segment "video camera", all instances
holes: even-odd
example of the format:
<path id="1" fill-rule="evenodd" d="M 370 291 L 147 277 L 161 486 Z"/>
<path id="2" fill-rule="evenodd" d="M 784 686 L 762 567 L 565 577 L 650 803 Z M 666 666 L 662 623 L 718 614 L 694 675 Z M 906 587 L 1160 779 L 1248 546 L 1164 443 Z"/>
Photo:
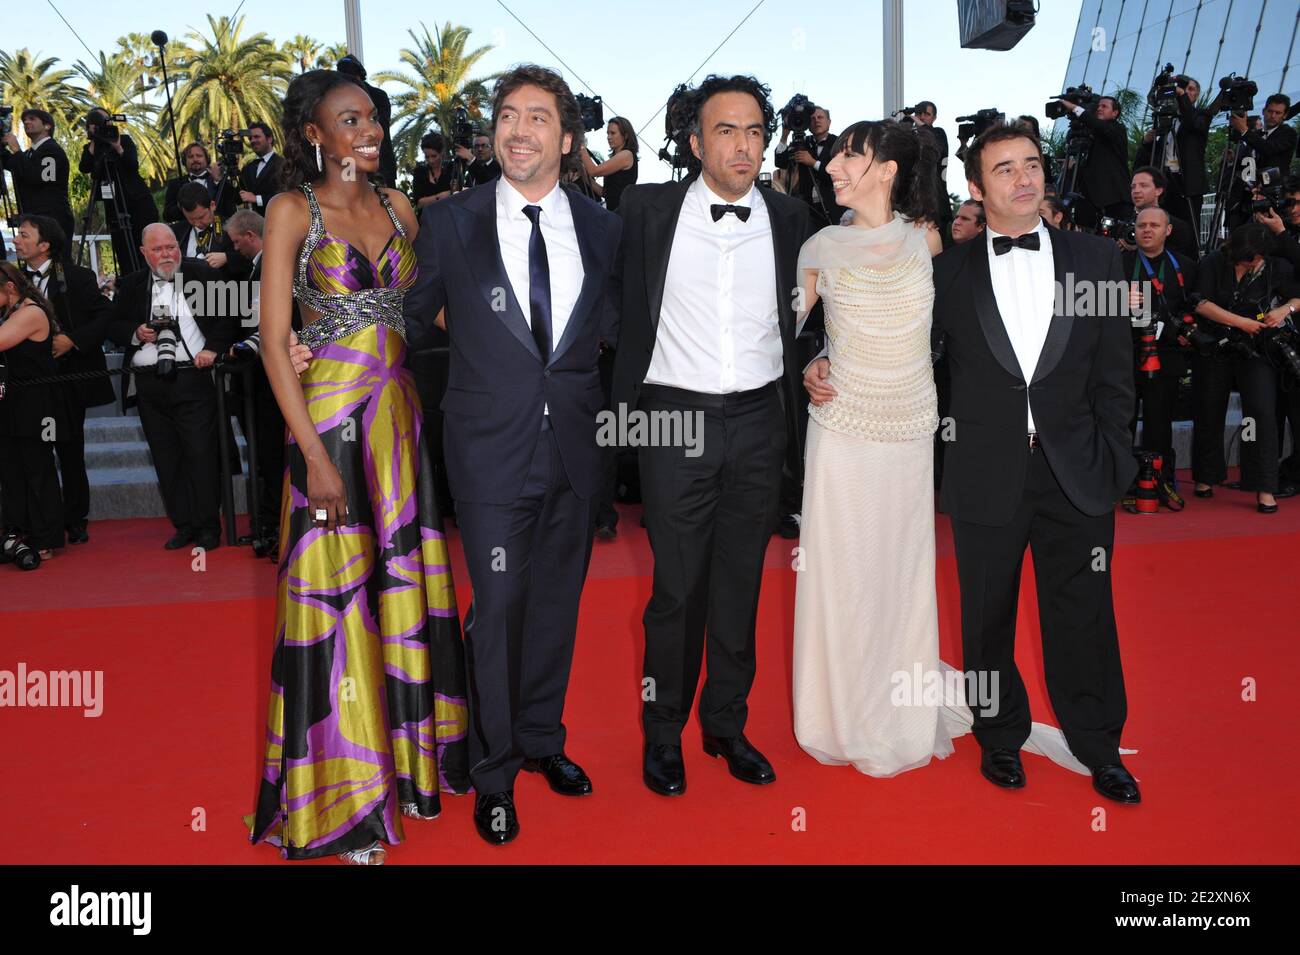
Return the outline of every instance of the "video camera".
<path id="1" fill-rule="evenodd" d="M 1173 63 L 1166 63 L 1161 71 L 1154 79 L 1147 98 L 1152 110 L 1152 121 L 1154 131 L 1157 135 L 1170 132 L 1174 120 L 1179 116 L 1178 91 L 1178 78 L 1175 74 Z"/>
<path id="2" fill-rule="evenodd" d="M 689 87 L 685 84 L 679 84 L 670 96 L 665 109 L 665 144 L 658 154 L 659 159 L 669 163 L 673 170 L 688 169 L 693 157 L 689 144 L 689 135 L 694 123 L 697 109 L 696 99 Z"/>
<path id="3" fill-rule="evenodd" d="M 1253 81 L 1243 77 L 1239 77 L 1233 72 L 1219 80 L 1220 92 L 1216 98 L 1221 107 L 1231 112 L 1244 115 L 1254 108 L 1254 98 L 1258 92 L 1258 85 Z"/>
<path id="4" fill-rule="evenodd" d="M 233 175 L 238 169 L 240 158 L 244 150 L 244 141 L 251 133 L 246 129 L 235 130 L 229 128 L 222 131 L 217 138 L 215 147 L 222 169 Z"/>
<path id="5" fill-rule="evenodd" d="M 592 97 L 579 93 L 574 95 L 580 107 L 584 132 L 590 132 L 603 128 L 605 124 L 603 116 L 603 104 L 600 96 Z"/>
<path id="6" fill-rule="evenodd" d="M 1069 117 L 1072 125 L 1078 120 L 1069 109 L 1057 100 L 1066 100 L 1080 106 L 1086 111 L 1094 110 L 1101 97 L 1097 94 L 1088 85 L 1082 85 L 1075 87 L 1070 87 L 1047 103 L 1045 107 L 1045 115 L 1052 120 Z"/>
<path id="7" fill-rule="evenodd" d="M 89 113 L 84 119 L 84 124 L 88 137 L 92 140 L 106 144 L 116 143 L 120 137 L 120 129 L 114 123 L 126 123 L 126 116 L 122 114 L 107 114 L 107 121 L 102 117 L 106 114 L 96 113 Z"/>
<path id="8" fill-rule="evenodd" d="M 818 108 L 805 94 L 795 94 L 787 104 L 781 109 L 780 114 L 783 126 L 788 129 L 791 135 L 788 145 L 789 150 L 802 150 L 810 152 L 815 151 L 815 143 L 809 133 L 812 113 Z"/>
<path id="9" fill-rule="evenodd" d="M 958 127 L 958 139 L 966 140 L 980 135 L 989 128 L 1005 121 L 1005 114 L 996 108 L 984 108 L 971 115 L 957 117 Z"/>
<path id="10" fill-rule="evenodd" d="M 1251 213 L 1266 213 L 1270 210 L 1275 211 L 1285 222 L 1292 202 L 1284 194 L 1284 178 L 1279 167 L 1270 167 L 1259 173 L 1259 183 L 1255 188 L 1251 204 Z"/>
<path id="11" fill-rule="evenodd" d="M 452 114 L 451 135 L 453 150 L 458 147 L 466 149 L 472 149 L 475 130 L 466 107 L 455 107 Z"/>

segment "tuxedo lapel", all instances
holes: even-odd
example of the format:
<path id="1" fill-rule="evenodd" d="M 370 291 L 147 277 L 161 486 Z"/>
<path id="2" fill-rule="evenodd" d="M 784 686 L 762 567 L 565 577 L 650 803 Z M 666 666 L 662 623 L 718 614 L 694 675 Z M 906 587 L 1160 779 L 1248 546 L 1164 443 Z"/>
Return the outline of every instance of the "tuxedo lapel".
<path id="1" fill-rule="evenodd" d="M 645 275 L 647 298 L 652 332 L 657 335 L 660 313 L 675 230 L 687 191 L 695 177 L 688 177 L 670 189 L 661 192 L 657 203 L 647 204 L 643 217 L 643 243 L 646 250 Z"/>
<path id="2" fill-rule="evenodd" d="M 567 322 L 563 336 L 553 347 L 550 363 L 554 363 L 573 341 L 580 327 L 590 314 L 592 303 L 601 288 L 604 272 L 598 257 L 595 238 L 595 234 L 601 227 L 596 219 L 594 208 L 568 188 L 562 187 L 562 196 L 569 202 L 581 256 L 583 271 L 583 279 L 579 295 Z"/>
<path id="3" fill-rule="evenodd" d="M 1073 319 L 1069 314 L 1072 303 L 1064 302 L 1064 295 L 1058 292 L 1054 300 L 1066 314 L 1062 314 L 1055 308 L 1046 338 L 1036 366 L 1031 383 L 1036 383 L 1046 377 L 1058 364 L 1065 350 L 1072 329 Z M 1073 249 L 1064 231 L 1053 229 L 1049 226 L 1056 286 L 1056 290 L 1064 290 L 1067 286 L 1065 281 L 1067 274 L 1073 270 L 1074 260 Z"/>
<path id="4" fill-rule="evenodd" d="M 798 233 L 796 216 L 778 208 L 774 199 L 769 198 L 767 189 L 756 186 L 756 191 L 762 198 L 767 208 L 772 231 L 777 298 L 777 313 L 783 336 L 793 329 L 794 312 L 791 282 L 797 281 L 796 272 L 799 243 L 802 238 Z"/>
<path id="5" fill-rule="evenodd" d="M 986 236 L 982 234 L 969 241 L 970 252 L 966 266 L 971 270 L 971 283 L 976 313 L 990 349 L 997 360 L 1008 373 L 1022 381 L 1024 377 L 996 302 L 992 286 Z"/>
<path id="6" fill-rule="evenodd" d="M 500 252 L 496 221 L 496 188 L 471 190 L 464 205 L 453 206 L 455 226 L 462 242 L 471 272 L 488 308 L 506 327 L 515 338 L 540 362 L 541 354 L 533 337 L 530 324 L 514 294 Z"/>

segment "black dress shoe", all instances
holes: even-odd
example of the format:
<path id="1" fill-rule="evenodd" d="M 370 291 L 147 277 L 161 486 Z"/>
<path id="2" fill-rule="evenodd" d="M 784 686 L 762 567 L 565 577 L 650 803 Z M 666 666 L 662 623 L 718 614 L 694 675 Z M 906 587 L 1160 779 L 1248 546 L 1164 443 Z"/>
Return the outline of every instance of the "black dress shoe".
<path id="1" fill-rule="evenodd" d="M 195 540 L 196 545 L 207 551 L 218 549 L 221 544 L 221 537 L 219 533 L 213 534 L 209 533 L 198 536 Z"/>
<path id="2" fill-rule="evenodd" d="M 1107 798 L 1125 804 L 1137 804 L 1142 801 L 1136 780 L 1125 768 L 1122 764 L 1117 763 L 1100 767 L 1092 771 L 1094 789 Z"/>
<path id="3" fill-rule="evenodd" d="M 182 548 L 194 540 L 193 532 L 189 530 L 178 530 L 164 545 L 165 549 L 170 550 L 174 550 Z"/>
<path id="4" fill-rule="evenodd" d="M 678 796 L 684 794 L 686 787 L 686 780 L 681 746 L 677 744 L 653 744 L 647 743 L 644 750 L 643 763 L 643 780 L 648 788 L 663 796 Z"/>
<path id="5" fill-rule="evenodd" d="M 519 827 L 512 791 L 476 795 L 474 815 L 474 819 L 477 831 L 484 840 L 493 845 L 502 845 L 513 840 L 518 835 Z"/>
<path id="6" fill-rule="evenodd" d="M 615 526 L 608 524 L 601 524 L 596 527 L 595 536 L 602 540 L 614 540 L 617 536 L 617 530 Z"/>
<path id="7" fill-rule="evenodd" d="M 70 544 L 80 544 L 88 542 L 89 538 L 86 524 L 79 524 L 71 526 L 67 530 L 67 542 Z"/>
<path id="8" fill-rule="evenodd" d="M 1193 494 L 1198 498 L 1212 498 L 1214 494 L 1214 490 L 1212 486 L 1204 489 L 1198 488 L 1194 488 Z"/>
<path id="9" fill-rule="evenodd" d="M 982 775 L 991 782 L 1003 788 L 1023 788 L 1025 784 L 1025 777 L 1019 751 L 1010 749 L 983 749 L 980 769 Z"/>
<path id="10" fill-rule="evenodd" d="M 775 781 L 776 777 L 771 765 L 761 753 L 748 742 L 743 735 L 727 738 L 705 735 L 703 741 L 705 754 L 716 757 L 721 756 L 727 761 L 731 775 L 746 782 L 758 785 L 764 785 Z"/>
<path id="11" fill-rule="evenodd" d="M 525 759 L 522 768 L 526 771 L 536 773 L 540 772 L 546 779 L 552 790 L 560 794 L 570 796 L 584 796 L 592 793 L 592 785 L 584 771 L 562 753 L 536 759 Z"/>
<path id="12" fill-rule="evenodd" d="M 1285 483 L 1281 485 L 1278 490 L 1274 493 L 1274 497 L 1278 499 L 1294 497 L 1300 489 L 1294 484 Z"/>
<path id="13" fill-rule="evenodd" d="M 1278 513 L 1279 507 L 1277 503 L 1267 504 L 1257 502 L 1257 509 L 1259 513 L 1266 514 Z"/>

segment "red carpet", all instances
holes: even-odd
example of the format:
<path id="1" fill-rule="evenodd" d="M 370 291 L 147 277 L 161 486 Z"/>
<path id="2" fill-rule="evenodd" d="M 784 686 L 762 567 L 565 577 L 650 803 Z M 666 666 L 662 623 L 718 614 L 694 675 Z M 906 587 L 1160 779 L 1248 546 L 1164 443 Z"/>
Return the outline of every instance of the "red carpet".
<path id="1" fill-rule="evenodd" d="M 801 752 L 791 732 L 790 666 L 794 585 L 789 541 L 772 540 L 758 625 L 759 665 L 747 735 L 773 760 L 777 783 L 758 789 L 731 779 L 722 763 L 703 756 L 695 721 L 686 730 L 688 794 L 672 801 L 651 794 L 640 782 L 639 695 L 642 611 L 649 592 L 649 553 L 636 508 L 624 509 L 618 541 L 597 544 L 584 600 L 566 717 L 570 754 L 590 772 L 597 792 L 584 800 L 564 799 L 525 773 L 517 785 L 522 835 L 507 848 L 489 848 L 474 834 L 471 797 L 445 797 L 441 819 L 407 825 L 408 841 L 390 852 L 391 863 L 1294 863 L 1300 843 L 1292 817 L 1300 771 L 1293 756 L 1296 721 L 1287 688 L 1300 660 L 1293 580 L 1300 539 L 1300 501 L 1283 501 L 1279 515 L 1256 515 L 1252 496 L 1220 489 L 1213 501 L 1191 501 L 1185 513 L 1119 517 L 1115 591 L 1130 708 L 1124 744 L 1141 751 L 1126 761 L 1142 783 L 1145 803 L 1136 808 L 1111 805 L 1093 792 L 1088 779 L 1027 754 L 1027 789 L 1004 793 L 979 778 L 977 743 L 964 736 L 952 758 L 886 781 L 818 764 Z M 103 713 L 97 719 L 59 708 L 0 709 L 0 752 L 7 783 L 0 791 L 4 863 L 280 863 L 275 849 L 249 846 L 239 817 L 252 809 L 265 708 L 274 612 L 274 567 L 243 548 L 222 547 L 196 572 L 186 552 L 163 552 L 166 522 L 141 520 L 93 524 L 91 544 L 68 549 L 34 574 L 0 569 L 0 670 L 103 670 Z M 1026 569 L 1018 653 L 1037 719 L 1054 722 L 1043 688 L 1031 573 Z M 957 587 L 947 523 L 941 519 L 939 590 L 944 659 L 959 664 Z M 1242 701 L 1244 680 L 1257 684 L 1258 702 Z M 462 609 L 468 602 L 467 576 L 457 563 Z"/>

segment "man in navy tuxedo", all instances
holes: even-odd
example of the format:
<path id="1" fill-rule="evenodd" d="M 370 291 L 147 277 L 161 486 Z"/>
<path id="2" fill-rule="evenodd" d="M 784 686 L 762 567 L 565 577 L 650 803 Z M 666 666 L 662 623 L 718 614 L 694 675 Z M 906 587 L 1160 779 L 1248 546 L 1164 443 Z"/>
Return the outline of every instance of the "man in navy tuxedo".
<path id="1" fill-rule="evenodd" d="M 474 595 L 464 625 L 470 692 L 470 749 L 477 829 L 487 842 L 503 845 L 519 832 L 512 787 L 519 768 L 542 773 L 554 791 L 567 795 L 589 794 L 591 781 L 564 753 L 565 730 L 561 719 L 572 657 L 580 596 L 589 561 L 601 467 L 596 416 L 604 405 L 598 369 L 598 343 L 617 341 L 617 319 L 611 287 L 621 226 L 619 218 L 559 183 L 563 165 L 576 165 L 582 137 L 581 110 L 563 78 L 549 69 L 525 64 L 503 75 L 496 85 L 492 112 L 502 177 L 426 207 L 416 243 L 419 277 L 405 299 L 409 348 L 415 351 L 431 343 L 434 325 L 446 329 L 450 348 L 448 385 L 442 403 L 447 471 Z"/>

